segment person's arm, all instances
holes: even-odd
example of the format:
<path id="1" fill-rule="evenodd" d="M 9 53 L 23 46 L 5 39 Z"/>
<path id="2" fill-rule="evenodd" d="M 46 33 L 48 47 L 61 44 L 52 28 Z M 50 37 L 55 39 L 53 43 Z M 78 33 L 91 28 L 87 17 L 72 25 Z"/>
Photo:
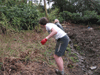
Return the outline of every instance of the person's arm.
<path id="1" fill-rule="evenodd" d="M 44 45 L 47 41 L 48 39 L 52 37 L 56 34 L 57 34 L 57 32 L 53 27 L 51 30 L 51 33 L 45 38 L 41 41 L 41 44 Z"/>
<path id="2" fill-rule="evenodd" d="M 52 37 L 56 34 L 57 34 L 57 31 L 53 28 L 52 27 L 51 32 L 46 38 L 47 39 L 51 38 Z"/>

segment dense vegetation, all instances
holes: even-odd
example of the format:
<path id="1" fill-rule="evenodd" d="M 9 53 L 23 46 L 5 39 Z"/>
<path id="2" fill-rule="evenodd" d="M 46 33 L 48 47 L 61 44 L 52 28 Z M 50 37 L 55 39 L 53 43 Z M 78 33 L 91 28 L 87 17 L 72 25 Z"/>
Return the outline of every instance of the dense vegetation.
<path id="1" fill-rule="evenodd" d="M 6 5 L 2 5 L 1 7 L 2 7 L 1 11 L 2 9 L 1 16 L 2 16 L 1 19 L 3 22 L 7 22 L 8 24 L 9 25 L 10 25 L 14 28 L 20 30 L 25 29 L 23 30 L 32 29 L 36 24 L 37 26 L 37 20 L 38 16 L 37 11 L 38 13 L 37 9 L 38 8 L 31 3 L 27 4 L 26 4 L 22 2 L 23 3 L 17 2 L 21 4 L 15 4 L 17 3 L 13 0 L 7 0 L 7 1 Z"/>
<path id="2" fill-rule="evenodd" d="M 88 24 L 92 23 L 96 24 L 100 23 L 100 7 L 99 9 L 100 5 L 100 1 L 98 0 L 64 0 L 62 1 L 58 0 L 51 0 L 55 2 L 53 5 L 53 8 L 56 8 L 56 6 L 59 10 L 59 18 L 60 16 L 59 20 L 60 18 L 63 22 L 63 20 L 68 21 L 69 20 L 75 23 L 83 23 L 87 24 L 90 23 Z"/>
<path id="3" fill-rule="evenodd" d="M 40 17 L 44 17 L 45 16 L 45 12 L 44 10 L 45 8 L 41 5 L 41 1 L 39 4 L 35 4 L 30 1 L 31 2 L 27 3 L 27 0 L 0 0 L 0 25 L 6 28 L 7 29 L 12 28 L 14 30 L 26 30 L 30 29 L 30 30 L 34 28 L 37 24 L 38 26 L 38 21 Z M 87 25 L 88 24 L 100 24 L 100 1 L 98 0 L 62 0 L 64 1 L 58 0 L 48 0 L 48 4 L 49 3 L 53 1 L 54 2 L 53 7 L 48 9 L 48 18 L 50 22 L 51 20 L 51 22 L 56 18 L 57 18 L 61 21 L 59 22 L 68 21 L 69 21 L 73 23 L 83 23 Z"/>

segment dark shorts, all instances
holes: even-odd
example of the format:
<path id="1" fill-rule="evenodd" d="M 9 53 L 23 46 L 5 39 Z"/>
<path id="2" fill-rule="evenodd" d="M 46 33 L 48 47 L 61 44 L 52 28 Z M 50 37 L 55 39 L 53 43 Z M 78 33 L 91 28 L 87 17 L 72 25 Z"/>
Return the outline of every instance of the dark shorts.
<path id="1" fill-rule="evenodd" d="M 63 56 L 65 53 L 66 49 L 68 45 L 69 40 L 68 36 L 65 36 L 57 40 L 55 51 L 55 54 L 58 56 Z"/>

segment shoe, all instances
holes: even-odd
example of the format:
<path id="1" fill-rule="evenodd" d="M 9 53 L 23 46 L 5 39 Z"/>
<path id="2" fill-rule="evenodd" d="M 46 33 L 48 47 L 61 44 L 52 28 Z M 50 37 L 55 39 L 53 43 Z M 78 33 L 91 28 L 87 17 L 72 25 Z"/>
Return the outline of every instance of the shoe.
<path id="1" fill-rule="evenodd" d="M 55 73 L 58 75 L 67 75 L 63 72 L 65 71 L 60 71 L 57 69 L 56 68 Z"/>
<path id="2" fill-rule="evenodd" d="M 58 75 L 59 74 L 59 70 L 57 69 L 56 68 L 55 73 Z"/>

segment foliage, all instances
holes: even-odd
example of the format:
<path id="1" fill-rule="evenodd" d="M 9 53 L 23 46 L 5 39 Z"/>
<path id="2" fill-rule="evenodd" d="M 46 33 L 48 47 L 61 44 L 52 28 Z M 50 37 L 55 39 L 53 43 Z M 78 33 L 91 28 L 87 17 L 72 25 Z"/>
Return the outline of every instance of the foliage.
<path id="1" fill-rule="evenodd" d="M 45 11 L 44 13 L 45 10 L 43 6 L 44 5 L 39 5 L 37 6 L 38 10 L 38 19 L 42 18 L 41 17 L 45 16 Z"/>
<path id="2" fill-rule="evenodd" d="M 74 23 L 87 23 L 85 24 L 92 23 L 100 23 L 100 15 L 99 17 L 100 11 L 100 7 L 99 9 L 100 3 L 99 5 L 100 1 L 98 0 L 62 0 L 64 1 L 58 0 L 48 0 L 49 2 L 49 3 L 53 1 L 54 1 L 53 7 L 52 9 L 48 9 L 49 13 L 48 14 L 49 21 L 53 22 L 55 18 L 57 18 L 61 21 L 60 22 L 66 21 L 70 21 Z M 5 16 L 6 21 L 7 19 L 8 25 L 9 27 L 10 25 L 14 28 L 20 30 L 24 29 L 25 30 L 29 29 L 33 29 L 36 24 L 37 26 L 38 21 L 40 18 L 45 16 L 45 13 L 44 6 L 39 4 L 40 5 L 33 4 L 30 0 L 30 3 L 26 4 L 26 1 L 28 0 L 0 0 L 0 15 L 0 19 L 2 22 L 3 25 L 5 21 L 3 18 Z M 3 15 L 1 15 L 2 14 L 3 12 Z M 5 26 L 4 24 L 3 26 Z"/>
<path id="3" fill-rule="evenodd" d="M 9 29 L 8 24 L 9 21 L 3 13 L 2 12 L 3 19 L 2 17 L 3 21 L 0 22 L 1 25 L 2 23 L 2 27 L 6 27 L 4 28 Z"/>
<path id="4" fill-rule="evenodd" d="M 67 0 L 62 0 L 64 1 L 58 0 L 51 0 L 54 1 L 53 8 L 57 8 L 61 11 L 59 12 L 67 11 L 71 12 L 75 12 L 75 5 L 74 7 L 72 0 L 71 2 Z"/>
<path id="5" fill-rule="evenodd" d="M 82 18 L 83 22 L 90 23 L 96 23 L 98 21 L 98 17 L 97 12 L 93 11 L 84 11 L 83 13 L 83 17 Z"/>
<path id="6" fill-rule="evenodd" d="M 100 7 L 99 9 L 100 5 L 100 0 L 75 0 L 76 4 L 76 8 L 78 12 L 83 12 L 87 10 L 91 11 L 95 10 L 96 12 L 100 13 Z"/>
<path id="7" fill-rule="evenodd" d="M 50 12 L 48 16 L 49 17 L 49 21 L 54 21 L 54 19 L 58 18 L 59 10 L 60 9 L 56 8 Z"/>
<path id="8" fill-rule="evenodd" d="M 97 23 L 100 24 L 100 16 L 99 14 Z"/>
<path id="9" fill-rule="evenodd" d="M 98 12 L 92 11 L 85 11 L 81 14 L 82 13 L 72 13 L 68 11 L 62 11 L 64 12 L 60 12 L 59 17 L 59 19 L 62 23 L 65 19 L 65 21 L 70 21 L 74 23 L 86 23 L 84 24 L 97 23 L 98 22 L 99 23 L 100 22 L 100 18 L 98 14 L 96 13 Z"/>
<path id="10" fill-rule="evenodd" d="M 32 29 L 36 24 L 37 26 L 38 12 L 36 6 L 31 4 L 24 4 L 20 5 L 16 5 L 12 7 L 7 8 L 7 5 L 6 8 L 2 13 L 4 13 L 4 14 L 9 21 L 12 26 L 12 27 L 17 28 L 19 29 L 17 30 L 25 29 L 23 30 Z"/>
<path id="11" fill-rule="evenodd" d="M 81 16 L 80 13 L 73 13 L 72 16 L 72 22 L 76 23 L 81 20 Z"/>
<path id="12" fill-rule="evenodd" d="M 99 9 L 100 5 L 100 1 L 98 0 L 62 0 L 64 1 L 58 0 L 51 0 L 54 1 L 53 8 L 54 8 L 56 7 L 60 9 L 60 12 L 67 11 L 71 12 L 71 13 L 75 12 L 74 13 L 78 12 L 82 12 L 88 10 L 93 11 L 94 10 L 98 12 L 100 15 L 100 7 Z"/>
<path id="13" fill-rule="evenodd" d="M 59 19 L 61 22 L 66 21 L 70 21 L 74 23 L 86 23 L 84 24 L 92 23 L 96 23 L 94 24 L 99 23 L 100 23 L 100 16 L 99 18 L 100 12 L 100 7 L 99 9 L 100 5 L 100 0 L 62 0 L 64 1 L 58 0 L 51 0 L 51 2 L 53 1 L 54 2 L 52 10 L 53 9 L 58 8 L 60 13 L 59 14 Z M 49 0 L 48 1 L 50 2 Z"/>
<path id="14" fill-rule="evenodd" d="M 4 12 L 6 8 L 6 6 L 0 6 L 0 20 L 2 20 L 1 14 L 3 13 L 1 12 Z"/>
<path id="15" fill-rule="evenodd" d="M 67 21 L 71 20 L 73 22 L 79 21 L 80 19 L 80 14 L 78 13 L 73 13 L 66 11 L 64 11 L 59 14 L 59 18 L 61 21 L 65 21 L 63 20 Z"/>
<path id="16" fill-rule="evenodd" d="M 9 7 L 13 7 L 13 6 L 25 3 L 26 5 L 27 1 L 28 0 L 0 0 L 1 3 L 0 4 L 3 5 L 7 6 L 9 9 Z"/>

